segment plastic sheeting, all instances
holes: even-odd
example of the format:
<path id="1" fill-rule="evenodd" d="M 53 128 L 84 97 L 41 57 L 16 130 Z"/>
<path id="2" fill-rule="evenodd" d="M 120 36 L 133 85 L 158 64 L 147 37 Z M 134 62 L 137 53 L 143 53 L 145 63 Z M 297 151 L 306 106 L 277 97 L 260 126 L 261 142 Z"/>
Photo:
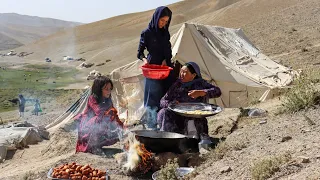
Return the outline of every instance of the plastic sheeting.
<path id="1" fill-rule="evenodd" d="M 48 139 L 48 131 L 47 133 L 44 129 L 37 127 L 16 127 L 19 126 L 29 126 L 31 125 L 27 123 L 25 124 L 21 124 L 10 127 L 0 129 L 0 162 L 2 162 L 5 160 L 7 153 L 8 150 L 12 150 L 16 148 L 22 148 L 28 146 L 26 145 L 36 144 L 44 139 Z"/>

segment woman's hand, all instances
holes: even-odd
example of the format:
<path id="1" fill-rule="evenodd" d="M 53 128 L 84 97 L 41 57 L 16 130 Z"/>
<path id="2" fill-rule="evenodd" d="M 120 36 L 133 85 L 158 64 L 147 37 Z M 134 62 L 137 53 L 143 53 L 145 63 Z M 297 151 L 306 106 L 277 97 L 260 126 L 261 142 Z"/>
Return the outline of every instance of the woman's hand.
<path id="1" fill-rule="evenodd" d="M 144 63 L 144 65 L 148 64 L 148 60 L 145 58 L 142 59 Z"/>
<path id="2" fill-rule="evenodd" d="M 166 60 L 163 60 L 162 62 L 162 66 L 167 66 Z"/>
<path id="3" fill-rule="evenodd" d="M 188 96 L 189 96 L 195 99 L 199 97 L 205 96 L 206 94 L 207 93 L 203 90 L 192 90 L 188 92 Z"/>

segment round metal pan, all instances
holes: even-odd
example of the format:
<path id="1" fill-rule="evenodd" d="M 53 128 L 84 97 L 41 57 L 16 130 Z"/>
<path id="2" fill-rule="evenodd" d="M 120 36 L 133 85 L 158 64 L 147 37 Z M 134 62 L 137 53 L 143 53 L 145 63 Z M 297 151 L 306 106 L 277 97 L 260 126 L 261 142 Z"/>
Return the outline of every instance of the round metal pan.
<path id="1" fill-rule="evenodd" d="M 131 131 L 135 134 L 142 137 L 146 137 L 158 139 L 164 138 L 165 139 L 181 139 L 186 138 L 188 137 L 182 134 L 170 132 L 160 131 L 144 130 L 134 130 L 136 131 Z"/>
<path id="2" fill-rule="evenodd" d="M 221 112 L 222 110 L 222 108 L 218 106 L 213 104 L 203 103 L 180 103 L 176 104 L 173 104 L 169 105 L 168 109 L 169 109 L 177 114 L 178 114 L 185 117 L 200 118 L 202 118 L 212 116 L 217 114 Z M 195 111 L 196 110 L 197 110 L 209 112 L 210 113 L 202 114 L 191 114 L 187 112 Z"/>
<path id="3" fill-rule="evenodd" d="M 134 133 L 137 140 L 145 145 L 146 149 L 154 153 L 169 152 L 179 153 L 190 152 L 197 152 L 199 151 L 198 146 L 199 139 L 189 138 L 182 134 L 175 133 L 171 132 L 158 131 L 146 130 L 135 130 L 131 132 Z"/>

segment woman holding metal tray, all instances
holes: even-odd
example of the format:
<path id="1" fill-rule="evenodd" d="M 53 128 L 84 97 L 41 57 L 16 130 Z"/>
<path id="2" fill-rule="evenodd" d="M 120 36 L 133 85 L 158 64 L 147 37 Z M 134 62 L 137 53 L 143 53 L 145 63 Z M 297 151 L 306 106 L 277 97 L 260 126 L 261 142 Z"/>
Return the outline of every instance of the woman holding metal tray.
<path id="1" fill-rule="evenodd" d="M 179 79 L 173 84 L 163 98 L 161 99 L 160 104 L 161 109 L 158 114 L 157 122 L 160 127 L 160 131 L 174 132 L 189 135 L 196 135 L 198 136 L 203 133 L 208 135 L 208 126 L 206 118 L 192 118 L 179 115 L 167 108 L 172 104 L 183 103 L 196 103 L 194 102 L 203 103 L 207 103 L 210 98 L 216 98 L 222 95 L 219 87 L 214 86 L 203 79 L 200 73 L 200 68 L 196 63 L 192 62 L 188 62 L 181 68 L 180 75 Z"/>

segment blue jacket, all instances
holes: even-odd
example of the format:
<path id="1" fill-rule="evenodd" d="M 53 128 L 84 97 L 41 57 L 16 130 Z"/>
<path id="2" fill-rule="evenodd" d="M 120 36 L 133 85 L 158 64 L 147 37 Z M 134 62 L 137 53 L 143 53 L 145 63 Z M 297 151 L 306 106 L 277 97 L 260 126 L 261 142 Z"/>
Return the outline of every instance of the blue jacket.
<path id="1" fill-rule="evenodd" d="M 171 47 L 170 38 L 170 34 L 168 29 L 170 24 L 172 14 L 169 8 L 162 6 L 157 8 L 148 26 L 148 28 L 142 31 L 139 45 L 137 57 L 142 60 L 142 58 L 145 58 L 144 50 L 147 49 L 149 53 L 147 56 L 148 61 L 150 64 L 154 64 L 161 65 L 163 60 L 166 60 L 167 65 L 172 66 L 171 63 L 172 54 Z M 162 29 L 158 28 L 158 22 L 161 16 L 162 11 L 167 8 L 168 9 L 170 13 L 169 20 L 166 26 Z"/>

